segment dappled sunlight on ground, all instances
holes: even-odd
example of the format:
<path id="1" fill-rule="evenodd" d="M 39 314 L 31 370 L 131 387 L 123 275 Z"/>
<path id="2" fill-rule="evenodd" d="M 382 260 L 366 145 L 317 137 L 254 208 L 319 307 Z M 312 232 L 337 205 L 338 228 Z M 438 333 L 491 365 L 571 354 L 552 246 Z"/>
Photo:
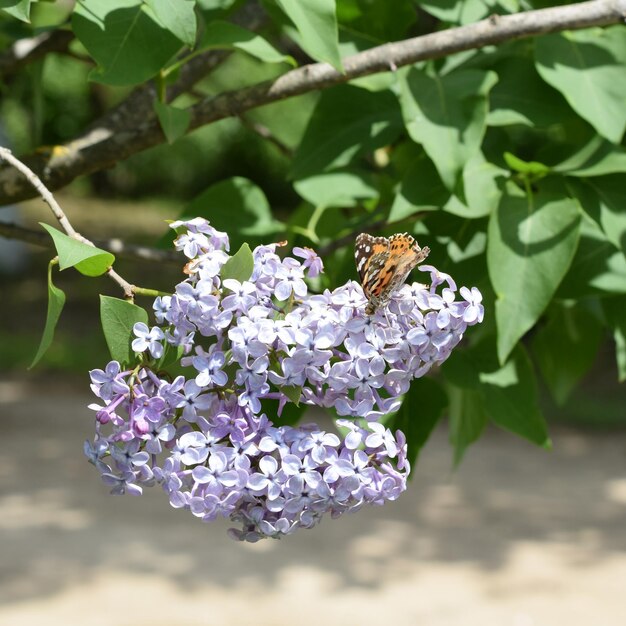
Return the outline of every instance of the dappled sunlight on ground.
<path id="1" fill-rule="evenodd" d="M 423 454 L 408 492 L 397 502 L 381 508 L 369 508 L 279 541 L 267 540 L 254 545 L 239 544 L 226 537 L 227 521 L 204 525 L 188 513 L 172 509 L 158 488 L 139 498 L 109 496 L 94 469 L 82 458 L 82 441 L 92 433 L 91 397 L 57 389 L 46 389 L 0 382 L 0 546 L 0 623 L 21 626 L 35 623 L 100 625 L 110 623 L 157 626 L 168 624 L 374 624 L 391 621 L 395 624 L 540 626 L 558 623 L 616 625 L 626 623 L 626 612 L 621 595 L 626 577 L 626 434 L 587 434 L 559 429 L 552 433 L 556 448 L 549 453 L 499 431 L 490 432 L 472 449 L 458 471 L 454 473 L 444 430 L 438 431 Z"/>

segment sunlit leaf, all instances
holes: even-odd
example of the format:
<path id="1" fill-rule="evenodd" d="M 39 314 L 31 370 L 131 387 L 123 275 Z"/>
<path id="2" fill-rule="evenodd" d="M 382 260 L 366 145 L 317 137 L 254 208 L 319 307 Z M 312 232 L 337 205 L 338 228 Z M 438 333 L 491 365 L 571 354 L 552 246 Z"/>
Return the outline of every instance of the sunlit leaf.
<path id="1" fill-rule="evenodd" d="M 195 11 L 196 0 L 145 0 L 146 4 L 150 7 L 161 24 L 181 41 L 191 48 L 195 45 L 197 27 L 197 23 Z"/>
<path id="2" fill-rule="evenodd" d="M 234 279 L 243 282 L 249 279 L 252 274 L 254 266 L 254 259 L 250 248 L 248 244 L 244 243 L 234 255 L 223 265 L 220 273 L 222 281 L 228 279 Z"/>
<path id="3" fill-rule="evenodd" d="M 293 22 L 301 37 L 300 43 L 304 50 L 316 60 L 326 62 L 332 65 L 339 71 L 343 70 L 338 48 L 338 31 L 336 15 L 336 5 L 335 0 L 275 0 Z"/>
<path id="4" fill-rule="evenodd" d="M 448 189 L 453 190 L 467 161 L 478 152 L 486 127 L 486 117 L 488 109 L 487 95 L 498 79 L 495 73 L 476 70 L 458 70 L 442 77 L 429 75 L 424 71 L 412 66 L 401 84 L 401 103 L 405 124 L 411 138 L 422 145 L 435 164 L 442 180 Z"/>
<path id="5" fill-rule="evenodd" d="M 181 41 L 163 26 L 150 7 L 141 0 L 78 0 L 72 16 L 72 27 L 76 36 L 98 64 L 98 68 L 89 75 L 92 80 L 112 85 L 131 85 L 141 83 L 157 74 L 181 47 Z"/>
<path id="6" fill-rule="evenodd" d="M 290 56 L 282 54 L 260 35 L 235 24 L 219 20 L 215 20 L 208 23 L 199 46 L 200 49 L 238 49 L 262 61 L 269 63 L 288 63 L 295 66 L 295 60 Z"/>
<path id="7" fill-rule="evenodd" d="M 535 56 L 538 70 L 543 79 L 562 93 L 575 111 L 595 128 L 600 135 L 615 143 L 619 143 L 626 128 L 626 81 L 623 76 L 626 63 L 626 27 L 617 25 L 606 29 L 589 29 L 549 34 L 535 39 Z"/>
<path id="8" fill-rule="evenodd" d="M 490 277 L 496 293 L 496 316 L 498 331 L 498 353 L 500 362 L 504 363 L 517 342 L 534 324 L 547 306 L 568 269 L 576 251 L 579 235 L 580 211 L 576 202 L 570 199 L 541 194 L 528 198 L 510 184 L 496 212 L 491 216 L 488 233 L 487 260 Z"/>
<path id="9" fill-rule="evenodd" d="M 106 251 L 79 241 L 44 223 L 40 223 L 43 228 L 48 231 L 54 242 L 59 258 L 59 266 L 61 270 L 74 267 L 82 274 L 93 277 L 104 274 L 112 265 L 115 260 L 114 255 Z"/>

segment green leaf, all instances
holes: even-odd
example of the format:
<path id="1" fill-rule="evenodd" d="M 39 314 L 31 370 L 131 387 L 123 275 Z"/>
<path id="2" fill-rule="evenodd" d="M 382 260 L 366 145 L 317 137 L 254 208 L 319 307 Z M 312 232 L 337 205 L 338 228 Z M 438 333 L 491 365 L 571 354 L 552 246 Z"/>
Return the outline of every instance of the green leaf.
<path id="1" fill-rule="evenodd" d="M 65 303 L 66 297 L 63 291 L 55 286 L 52 281 L 52 267 L 54 263 L 51 261 L 48 266 L 48 300 L 46 320 L 44 329 L 38 350 L 33 360 L 28 369 L 32 369 L 37 364 L 48 349 L 52 342 L 56 326 Z"/>
<path id="2" fill-rule="evenodd" d="M 261 404 L 263 413 L 266 414 L 271 423 L 277 426 L 292 426 L 298 423 L 308 407 L 304 402 L 298 406 L 292 403 L 287 403 L 283 406 L 280 417 L 278 414 L 278 408 L 279 404 L 278 400 L 262 399 Z"/>
<path id="3" fill-rule="evenodd" d="M 282 386 L 280 389 L 281 392 L 286 395 L 289 399 L 293 403 L 297 406 L 299 406 L 302 393 L 302 387 L 290 386 Z"/>
<path id="4" fill-rule="evenodd" d="M 222 267 L 220 275 L 223 283 L 224 279 L 234 279 L 243 282 L 249 279 L 252 274 L 254 266 L 254 259 L 250 248 L 248 244 L 244 242 L 235 255 L 231 256 L 227 262 Z"/>
<path id="5" fill-rule="evenodd" d="M 420 0 L 419 3 L 420 8 L 443 21 L 455 24 L 466 24 L 478 21 L 486 17 L 491 14 L 502 14 L 519 11 L 519 4 L 517 0 Z"/>
<path id="6" fill-rule="evenodd" d="M 75 35 L 99 65 L 98 69 L 89 74 L 92 80 L 112 85 L 132 85 L 141 83 L 156 75 L 181 47 L 181 41 L 162 25 L 150 7 L 141 0 L 79 0 L 75 7 L 72 18 L 72 24 Z"/>
<path id="7" fill-rule="evenodd" d="M 568 188 L 579 201 L 584 211 L 601 227 L 607 238 L 626 255 L 626 186 L 623 174 L 590 178 L 582 181 L 574 180 L 569 181 Z"/>
<path id="8" fill-rule="evenodd" d="M 626 381 L 626 295 L 622 295 L 616 297 L 606 298 L 602 299 L 603 309 L 610 326 L 612 328 L 616 345 L 616 358 L 618 369 L 619 383 Z"/>
<path id="9" fill-rule="evenodd" d="M 546 424 L 538 404 L 538 397 L 534 373 L 528 356 L 522 346 L 518 345 L 513 352 L 510 359 L 499 369 L 493 372 L 482 372 L 479 377 L 485 409 L 491 420 L 499 426 L 525 438 L 532 442 L 545 447 L 552 446 L 548 437 Z"/>
<path id="10" fill-rule="evenodd" d="M 430 436 L 448 404 L 448 398 L 440 384 L 429 378 L 421 378 L 413 381 L 409 390 L 405 396 L 401 407 L 388 426 L 393 432 L 398 429 L 402 431 L 407 439 L 408 451 L 407 459 L 413 465 L 424 445 Z"/>
<path id="11" fill-rule="evenodd" d="M 335 171 L 299 180 L 294 185 L 296 192 L 303 198 L 315 206 L 330 207 L 351 207 L 358 206 L 362 201 L 378 197 L 379 193 L 374 184 L 372 175 L 366 172 L 336 170 Z"/>
<path id="12" fill-rule="evenodd" d="M 454 465 L 458 466 L 468 446 L 479 438 L 488 421 L 481 394 L 475 390 L 459 388 L 453 385 L 449 385 L 447 390 L 450 401 L 449 414 L 449 438 L 454 450 Z"/>
<path id="13" fill-rule="evenodd" d="M 395 0 L 391 2 L 382 1 L 374 2 L 358 0 L 341 0 L 337 6 L 337 14 L 339 22 L 343 28 L 340 29 L 340 46 L 342 38 L 347 39 L 368 42 L 367 47 L 372 47 L 372 41 L 394 41 L 408 37 L 412 27 L 417 20 L 414 0 Z M 342 56 L 346 56 L 342 48 Z"/>
<path id="14" fill-rule="evenodd" d="M 154 14 L 163 27 L 165 28 L 185 44 L 191 48 L 195 46 L 197 27 L 197 21 L 195 11 L 195 0 L 145 0 L 146 4 L 151 8 Z"/>
<path id="15" fill-rule="evenodd" d="M 496 73 L 476 70 L 457 70 L 443 77 L 431 76 L 413 66 L 401 82 L 401 104 L 406 128 L 411 138 L 422 145 L 435 164 L 442 180 L 448 189 L 454 189 L 461 171 L 468 160 L 478 152 L 485 131 L 488 106 L 487 94 L 497 81 Z"/>
<path id="16" fill-rule="evenodd" d="M 413 161 L 402 178 L 388 217 L 388 221 L 397 221 L 410 216 L 417 212 L 438 210 L 445 204 L 449 196 L 449 192 L 444 186 L 431 160 L 426 155 L 422 155 Z"/>
<path id="17" fill-rule="evenodd" d="M 594 136 L 588 143 L 575 154 L 551 169 L 555 172 L 562 173 L 576 177 L 589 177 L 626 172 L 626 149 L 612 144 L 599 136 Z"/>
<path id="18" fill-rule="evenodd" d="M 581 237 L 576 254 L 569 270 L 558 290 L 556 296 L 563 299 L 578 299 L 592 295 L 601 295 L 621 293 L 626 293 L 626 257 L 607 238 L 598 225 L 583 212 L 583 219 L 581 223 Z"/>
<path id="19" fill-rule="evenodd" d="M 469 219 L 478 219 L 489 215 L 496 210 L 502 195 L 501 187 L 498 181 L 506 175 L 506 171 L 485 160 L 481 152 L 478 152 L 468 160 L 463 169 L 463 188 L 465 196 L 464 201 L 453 195 L 445 205 L 444 210 L 455 215 Z"/>
<path id="20" fill-rule="evenodd" d="M 505 152 L 503 156 L 507 165 L 513 170 L 526 175 L 534 177 L 543 177 L 550 173 L 550 168 L 542 163 L 535 161 L 528 162 L 521 159 L 509 152 Z"/>
<path id="21" fill-rule="evenodd" d="M 30 23 L 30 12 L 32 0 L 0 0 L 0 10 L 13 17 L 27 23 Z"/>
<path id="22" fill-rule="evenodd" d="M 84 275 L 92 277 L 98 276 L 104 274 L 112 265 L 115 260 L 114 255 L 109 252 L 81 242 L 44 223 L 39 223 L 52 237 L 59 259 L 59 266 L 61 270 L 71 267 L 75 267 L 78 271 Z"/>
<path id="23" fill-rule="evenodd" d="M 217 20 L 208 22 L 199 49 L 238 49 L 262 61 L 269 63 L 288 63 L 292 65 L 297 65 L 293 57 L 283 54 L 274 48 L 268 41 L 258 34 L 230 22 Z"/>
<path id="24" fill-rule="evenodd" d="M 247 239 L 255 237 L 266 237 L 284 230 L 284 225 L 273 218 L 267 198 L 261 189 L 250 180 L 240 177 L 235 177 L 218 182 L 211 186 L 193 199 L 183 210 L 180 217 L 183 218 L 200 216 L 208 219 L 214 227 L 228 233 L 232 249 L 238 247 Z"/>
<path id="25" fill-rule="evenodd" d="M 540 445 L 549 446 L 545 421 L 539 409 L 535 378 L 531 363 L 522 347 L 517 345 L 510 358 L 503 366 L 498 363 L 495 337 L 491 335 L 486 337 L 478 344 L 468 349 L 455 351 L 442 367 L 443 373 L 456 389 L 468 392 L 473 415 L 480 409 L 497 425 Z M 478 429 L 480 414 L 473 422 L 475 427 L 469 431 L 476 437 L 481 433 Z M 465 400 L 462 396 L 459 402 Z M 470 394 L 477 394 L 477 398 Z"/>
<path id="26" fill-rule="evenodd" d="M 591 29 L 551 34 L 537 38 L 535 45 L 535 55 L 538 71 L 545 81 L 560 91 L 575 111 L 592 125 L 600 135 L 615 143 L 619 143 L 626 128 L 626 81 L 623 76 L 626 63 L 626 28 L 620 25 L 605 29 Z"/>
<path id="27" fill-rule="evenodd" d="M 169 144 L 171 144 L 184 135 L 188 129 L 191 118 L 190 112 L 186 109 L 182 109 L 158 101 L 154 101 L 153 105 L 158 117 L 162 129 Z"/>
<path id="28" fill-rule="evenodd" d="M 518 340 L 532 327 L 547 306 L 568 269 L 575 254 L 579 236 L 580 212 L 576 202 L 570 199 L 542 194 L 527 199 L 514 185 L 509 185 L 497 211 L 492 214 L 488 231 L 487 259 L 489 274 L 496 293 L 496 319 L 498 330 L 498 355 L 501 363 L 505 362 Z"/>
<path id="29" fill-rule="evenodd" d="M 159 369 L 165 369 L 174 364 L 179 363 L 180 359 L 184 356 L 184 346 L 181 345 L 175 346 L 165 341 L 164 352 L 162 356 L 159 361 L 158 366 Z"/>
<path id="30" fill-rule="evenodd" d="M 335 0 L 275 0 L 294 24 L 301 37 L 300 45 L 314 60 L 328 62 L 339 71 L 343 71 L 338 45 L 338 32 Z"/>
<path id="31" fill-rule="evenodd" d="M 305 178 L 322 172 L 348 165 L 359 155 L 392 143 L 402 133 L 402 118 L 397 99 L 390 91 L 374 92 L 349 85 L 328 89 L 321 94 L 292 162 L 291 169 L 291 177 L 295 179 Z"/>
<path id="32" fill-rule="evenodd" d="M 490 109 L 487 119 L 488 126 L 504 126 L 521 124 L 536 128 L 544 128 L 557 124 L 561 124 L 569 117 L 573 117 L 574 113 L 560 93 L 548 85 L 540 77 L 533 62 L 528 58 L 508 56 L 493 67 L 499 78 L 498 82 L 490 92 Z"/>
<path id="33" fill-rule="evenodd" d="M 144 309 L 130 302 L 112 297 L 100 295 L 100 312 L 103 331 L 112 359 L 124 364 L 132 364 L 136 358 L 130 344 L 134 338 L 133 327 L 135 323 L 142 322 L 148 325 L 148 314 Z"/>
<path id="34" fill-rule="evenodd" d="M 238 0 L 197 0 L 197 3 L 200 8 L 208 11 L 225 10 L 229 9 Z"/>
<path id="35" fill-rule="evenodd" d="M 555 303 L 548 313 L 548 321 L 540 329 L 534 337 L 531 346 L 541 372 L 553 397 L 558 405 L 563 405 L 578 382 L 594 363 L 603 334 L 602 325 L 592 312 L 579 304 L 577 305 L 570 303 Z"/>

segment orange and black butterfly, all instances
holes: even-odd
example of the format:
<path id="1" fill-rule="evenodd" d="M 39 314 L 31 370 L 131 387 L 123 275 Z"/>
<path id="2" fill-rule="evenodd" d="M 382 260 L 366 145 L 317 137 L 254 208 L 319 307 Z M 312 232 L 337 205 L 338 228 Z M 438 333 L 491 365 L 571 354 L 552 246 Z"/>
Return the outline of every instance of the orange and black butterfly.
<path id="1" fill-rule="evenodd" d="M 386 305 L 393 291 L 402 285 L 413 268 L 427 257 L 430 251 L 428 247 L 420 248 L 415 239 L 406 233 L 396 234 L 388 238 L 384 237 L 376 237 L 363 233 L 356 238 L 355 249 L 355 256 L 356 264 L 365 296 L 368 300 L 365 310 L 366 315 L 371 315 L 380 307 Z"/>

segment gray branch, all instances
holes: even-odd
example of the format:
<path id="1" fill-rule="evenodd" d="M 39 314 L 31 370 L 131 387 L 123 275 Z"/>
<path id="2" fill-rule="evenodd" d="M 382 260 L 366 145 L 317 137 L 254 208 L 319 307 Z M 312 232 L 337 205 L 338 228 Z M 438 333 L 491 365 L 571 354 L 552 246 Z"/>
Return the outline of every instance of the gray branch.
<path id="1" fill-rule="evenodd" d="M 52 31 L 46 31 L 30 38 L 23 38 L 16 41 L 5 51 L 0 54 L 0 77 L 5 81 L 13 76 L 27 65 L 45 56 L 51 52 L 61 52 L 66 51 L 74 36 L 72 32 L 68 30 L 59 29 Z"/>
<path id="2" fill-rule="evenodd" d="M 117 257 L 137 261 L 144 261 L 152 263 L 164 263 L 180 267 L 184 265 L 186 259 L 179 253 L 169 250 L 164 250 L 127 243 L 118 238 L 104 239 L 94 239 L 90 240 L 99 248 L 113 253 Z M 17 240 L 42 247 L 54 249 L 53 241 L 48 234 L 42 231 L 28 228 L 9 222 L 0 222 L 0 237 Z"/>
<path id="3" fill-rule="evenodd" d="M 190 108 L 192 130 L 228 117 L 238 116 L 249 110 L 291 97 L 341 84 L 359 77 L 392 70 L 424 60 L 439 58 L 462 51 L 558 31 L 608 25 L 622 22 L 626 16 L 626 0 L 593 0 L 587 2 L 503 16 L 492 16 L 480 22 L 376 47 L 343 59 L 345 72 L 341 73 L 325 63 L 315 63 L 287 72 L 276 79 L 204 99 Z M 58 189 L 80 176 L 106 168 L 139 152 L 163 142 L 164 136 L 154 116 L 145 117 L 136 124 L 129 124 L 131 115 L 108 115 L 108 123 L 96 125 L 68 144 L 57 146 L 45 153 L 36 152 L 23 159 L 42 179 L 49 189 Z M 33 189 L 11 169 L 4 167 L 0 169 L 0 205 L 34 197 Z"/>

